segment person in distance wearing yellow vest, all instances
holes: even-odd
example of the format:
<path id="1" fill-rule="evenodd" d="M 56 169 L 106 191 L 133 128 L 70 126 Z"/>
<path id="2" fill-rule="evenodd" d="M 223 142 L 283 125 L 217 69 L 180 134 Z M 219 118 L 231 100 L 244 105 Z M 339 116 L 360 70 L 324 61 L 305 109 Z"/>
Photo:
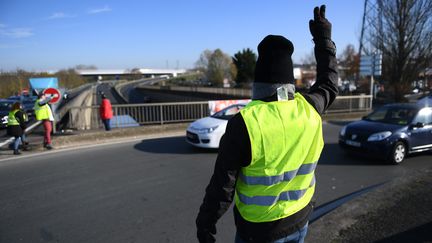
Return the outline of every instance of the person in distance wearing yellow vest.
<path id="1" fill-rule="evenodd" d="M 26 115 L 24 111 L 23 111 L 20 103 L 19 102 L 15 102 L 11 107 L 11 111 L 9 112 L 8 119 L 7 130 L 7 134 L 15 137 L 14 144 L 13 143 L 14 154 L 17 155 L 21 154 L 19 151 L 19 147 L 20 143 L 25 143 L 22 140 L 23 135 L 26 128 Z"/>
<path id="2" fill-rule="evenodd" d="M 197 237 L 200 242 L 215 242 L 216 222 L 235 200 L 234 217 L 237 230 L 235 242 L 303 242 L 307 231 L 309 217 L 313 209 L 311 203 L 315 187 L 315 178 L 314 173 L 323 145 L 321 114 L 330 106 L 338 94 L 337 79 L 336 47 L 331 38 L 331 24 L 325 17 L 325 6 L 314 8 L 314 19 L 310 21 L 309 25 L 315 46 L 315 55 L 317 63 L 317 80 L 306 94 L 295 93 L 293 69 L 291 56 L 294 50 L 293 44 L 283 36 L 271 35 L 264 38 L 258 46 L 258 59 L 256 65 L 254 82 L 252 88 L 252 101 L 242 110 L 228 121 L 225 133 L 221 140 L 214 170 L 196 219 Z"/>
<path id="3" fill-rule="evenodd" d="M 53 148 L 51 142 L 52 123 L 54 119 L 51 109 L 48 103 L 53 98 L 45 96 L 42 92 L 38 96 L 38 98 L 35 103 L 34 107 L 35 115 L 37 120 L 42 121 L 44 128 L 44 147 L 50 150 L 51 149 Z"/>

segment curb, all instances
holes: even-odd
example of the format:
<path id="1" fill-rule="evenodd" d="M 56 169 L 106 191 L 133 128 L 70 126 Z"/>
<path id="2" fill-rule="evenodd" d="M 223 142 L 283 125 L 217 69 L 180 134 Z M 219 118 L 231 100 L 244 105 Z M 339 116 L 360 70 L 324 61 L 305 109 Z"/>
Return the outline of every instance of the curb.
<path id="1" fill-rule="evenodd" d="M 397 178 L 363 195 L 348 202 L 314 222 L 308 229 L 307 242 L 372 242 L 384 240 L 386 242 L 402 242 L 403 237 L 413 240 L 413 237 L 419 237 L 418 232 L 411 236 L 408 230 L 430 223 L 432 219 L 432 211 L 429 209 L 432 204 L 432 199 L 430 196 L 432 192 L 432 167 L 421 170 L 417 171 L 408 177 L 403 177 Z"/>
<path id="2" fill-rule="evenodd" d="M 186 129 L 189 123 L 182 123 L 180 124 L 150 125 L 132 128 L 126 128 L 116 129 L 109 131 L 100 130 L 94 131 L 87 131 L 73 134 L 60 134 L 52 136 L 52 144 L 54 148 L 53 150 L 47 150 L 42 145 L 43 138 L 42 136 L 38 142 L 31 142 L 29 151 L 24 151 L 24 156 L 54 152 L 71 149 L 77 149 L 85 147 L 90 147 L 98 145 L 111 144 L 134 141 L 137 140 L 154 139 L 166 137 L 185 136 Z M 20 158 L 24 157 L 21 155 L 17 157 L 11 153 L 9 154 L 2 154 L 0 160 L 9 160 L 15 158 L 13 157 Z"/>
<path id="3" fill-rule="evenodd" d="M 152 137 L 163 136 L 167 134 L 184 132 L 189 124 L 190 123 L 182 123 L 178 124 L 152 125 L 129 128 L 125 128 L 115 129 L 110 131 L 106 131 L 100 130 L 62 136 L 53 136 L 53 146 L 60 148 L 79 145 L 92 144 L 100 144 L 113 141 L 120 140 L 136 139 L 142 137 L 150 136 Z"/>

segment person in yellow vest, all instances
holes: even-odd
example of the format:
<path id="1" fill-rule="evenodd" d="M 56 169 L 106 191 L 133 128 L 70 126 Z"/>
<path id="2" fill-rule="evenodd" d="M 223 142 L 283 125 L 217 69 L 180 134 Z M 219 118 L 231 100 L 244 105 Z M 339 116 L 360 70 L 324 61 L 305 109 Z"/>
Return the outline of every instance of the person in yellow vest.
<path id="1" fill-rule="evenodd" d="M 16 137 L 15 138 L 13 145 L 14 153 L 16 155 L 22 154 L 19 150 L 19 146 L 21 143 L 24 144 L 23 138 L 25 129 L 26 129 L 26 115 L 24 111 L 23 111 L 20 103 L 19 102 L 15 102 L 11 107 L 11 109 L 8 116 L 7 133 L 8 135 Z"/>
<path id="2" fill-rule="evenodd" d="M 323 140 L 321 115 L 331 104 L 338 94 L 337 83 L 338 78 L 335 45 L 331 38 L 331 25 L 325 17 L 325 6 L 314 8 L 314 19 L 310 21 L 309 25 L 315 46 L 315 55 L 317 63 L 317 80 L 306 94 L 295 93 L 293 66 L 291 57 L 294 50 L 293 44 L 283 36 L 271 35 L 264 38 L 258 46 L 258 57 L 255 69 L 255 76 L 252 88 L 252 100 L 243 110 L 228 121 L 225 134 L 221 140 L 215 166 L 196 220 L 198 242 L 215 242 L 216 223 L 234 201 L 234 218 L 237 230 L 234 242 L 303 242 L 307 231 L 309 217 L 313 209 L 311 203 L 315 188 L 315 179 L 314 172 L 324 144 Z"/>
<path id="3" fill-rule="evenodd" d="M 40 94 L 39 94 L 38 98 L 35 103 L 34 108 L 36 118 L 38 121 L 42 121 L 44 129 L 44 147 L 48 149 L 53 149 L 51 141 L 52 123 L 54 119 L 49 103 L 52 97 L 48 97 L 42 93 Z"/>

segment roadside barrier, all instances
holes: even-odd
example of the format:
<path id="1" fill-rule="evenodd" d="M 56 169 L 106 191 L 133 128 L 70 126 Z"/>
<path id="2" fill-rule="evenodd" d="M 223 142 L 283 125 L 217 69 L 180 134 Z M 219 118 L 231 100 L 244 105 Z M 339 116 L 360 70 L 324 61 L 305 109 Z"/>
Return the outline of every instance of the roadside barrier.
<path id="1" fill-rule="evenodd" d="M 182 102 L 160 103 L 130 104 L 112 105 L 114 117 L 111 121 L 111 127 L 125 127 L 155 124 L 160 124 L 186 122 L 193 121 L 210 115 L 209 110 L 209 101 L 199 101 L 197 102 Z M 67 127 L 73 129 L 83 130 L 88 129 L 98 129 L 104 127 L 99 115 L 99 106 L 80 106 L 78 107 L 71 107 L 69 111 L 69 121 Z M 333 103 L 327 113 L 346 113 L 366 111 L 370 111 L 370 95 L 361 95 L 357 96 L 339 96 Z M 82 117 L 91 117 L 90 127 L 88 121 L 84 124 Z M 90 112 L 92 115 L 88 116 Z"/>
<path id="2" fill-rule="evenodd" d="M 41 121 L 36 121 L 36 122 L 30 125 L 30 126 L 25 129 L 25 133 L 26 135 L 28 134 L 39 125 L 43 122 Z M 1 142 L 0 143 L 0 147 L 2 147 L 6 145 L 7 145 L 13 141 L 14 141 L 14 137 L 9 137 L 9 138 Z"/>

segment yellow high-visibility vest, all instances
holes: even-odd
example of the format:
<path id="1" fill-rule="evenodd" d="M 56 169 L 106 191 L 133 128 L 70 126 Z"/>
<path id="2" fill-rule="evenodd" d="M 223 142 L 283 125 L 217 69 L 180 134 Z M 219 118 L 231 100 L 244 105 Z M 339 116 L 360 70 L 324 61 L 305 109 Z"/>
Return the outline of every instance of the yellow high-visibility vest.
<path id="1" fill-rule="evenodd" d="M 50 116 L 50 109 L 47 104 L 40 106 L 39 103 L 41 100 L 39 99 L 37 100 L 36 101 L 34 107 L 35 115 L 37 120 L 48 120 Z"/>
<path id="2" fill-rule="evenodd" d="M 257 100 L 250 103 L 240 112 L 245 122 L 251 142 L 251 161 L 250 165 L 241 169 L 236 185 L 235 202 L 242 217 L 246 220 L 252 222 L 268 222 L 287 217 L 299 211 L 309 204 L 315 189 L 315 179 L 314 172 L 324 145 L 322 133 L 322 121 L 320 116 L 314 108 L 297 92 L 293 100 L 285 101 L 266 102 Z"/>
<path id="3" fill-rule="evenodd" d="M 8 124 L 6 125 L 11 126 L 16 125 L 20 125 L 18 120 L 17 120 L 15 116 L 16 112 L 20 111 L 17 109 L 18 110 L 14 110 L 10 112 L 9 111 L 8 118 Z"/>

